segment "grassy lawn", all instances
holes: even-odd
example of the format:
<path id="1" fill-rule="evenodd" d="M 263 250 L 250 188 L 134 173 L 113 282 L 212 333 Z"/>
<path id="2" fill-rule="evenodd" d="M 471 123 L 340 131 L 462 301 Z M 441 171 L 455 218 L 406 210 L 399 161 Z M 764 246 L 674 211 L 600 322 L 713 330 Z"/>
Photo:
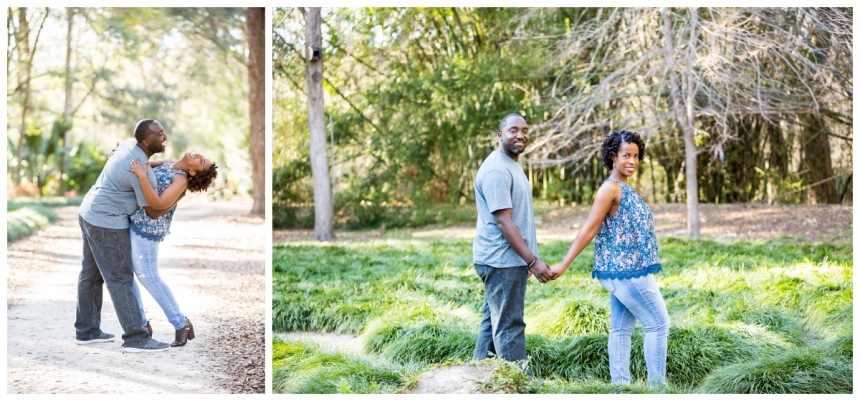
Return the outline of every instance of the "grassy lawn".
<path id="1" fill-rule="evenodd" d="M 787 238 L 765 242 L 664 239 L 659 240 L 664 271 L 656 275 L 671 317 L 667 374 L 670 387 L 658 392 L 685 393 L 853 393 L 853 269 L 851 244 L 811 244 Z M 471 263 L 471 240 L 388 240 L 326 244 L 297 243 L 273 248 L 273 330 L 334 332 L 362 336 L 365 354 L 357 355 L 324 349 L 302 342 L 274 340 L 274 391 L 284 393 L 396 393 L 411 385 L 418 374 L 436 364 L 468 362 L 472 354 L 483 302 L 483 288 Z M 631 369 L 635 384 L 625 387 L 610 384 L 607 358 L 608 294 L 590 275 L 593 251 L 590 246 L 560 279 L 543 285 L 531 280 L 527 291 L 525 316 L 529 364 L 534 377 L 525 379 L 515 392 L 534 393 L 644 393 L 646 373 L 642 350 L 642 326 L 634 331 Z M 566 240 L 539 243 L 542 260 L 559 262 L 570 244 Z"/>

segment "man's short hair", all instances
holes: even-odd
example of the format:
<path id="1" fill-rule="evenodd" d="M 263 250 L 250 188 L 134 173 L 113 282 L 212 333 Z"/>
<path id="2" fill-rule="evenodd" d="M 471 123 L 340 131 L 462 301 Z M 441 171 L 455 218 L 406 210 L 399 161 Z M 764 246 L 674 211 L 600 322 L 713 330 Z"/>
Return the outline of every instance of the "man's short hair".
<path id="1" fill-rule="evenodd" d="M 501 132 L 504 128 L 506 124 L 506 120 L 510 117 L 517 116 L 524 119 L 525 121 L 525 118 L 521 115 L 517 113 L 509 113 L 502 118 L 499 124 L 499 132 Z"/>
<path id="2" fill-rule="evenodd" d="M 150 127 L 151 124 L 157 120 L 151 119 L 143 119 L 138 122 L 135 128 L 134 134 L 137 141 L 140 142 L 146 139 L 150 135 L 155 132 Z"/>

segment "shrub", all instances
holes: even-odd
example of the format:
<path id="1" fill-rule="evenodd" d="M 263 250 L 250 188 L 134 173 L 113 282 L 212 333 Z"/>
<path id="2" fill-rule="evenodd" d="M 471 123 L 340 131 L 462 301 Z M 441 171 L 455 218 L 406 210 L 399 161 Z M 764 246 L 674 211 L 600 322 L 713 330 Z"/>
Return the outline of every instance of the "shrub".
<path id="1" fill-rule="evenodd" d="M 39 229 L 43 228 L 56 221 L 58 217 L 54 211 L 48 208 L 37 205 L 23 206 L 16 210 L 8 212 L 7 217 L 7 242 L 11 243 L 33 233 Z"/>

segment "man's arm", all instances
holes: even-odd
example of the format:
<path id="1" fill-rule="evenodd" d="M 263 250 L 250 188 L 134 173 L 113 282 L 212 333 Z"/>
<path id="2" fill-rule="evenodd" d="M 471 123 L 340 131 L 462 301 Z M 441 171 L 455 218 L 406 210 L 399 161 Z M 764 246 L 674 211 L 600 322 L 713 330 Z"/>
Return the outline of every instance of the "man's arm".
<path id="1" fill-rule="evenodd" d="M 544 283 L 553 279 L 553 275 L 549 267 L 544 261 L 537 259 L 528 247 L 523 239 L 521 234 L 512 220 L 512 209 L 508 208 L 494 211 L 493 214 L 495 222 L 504 237 L 513 250 L 527 263 L 536 260 L 529 270 L 529 272 L 535 275 L 539 282 Z"/>

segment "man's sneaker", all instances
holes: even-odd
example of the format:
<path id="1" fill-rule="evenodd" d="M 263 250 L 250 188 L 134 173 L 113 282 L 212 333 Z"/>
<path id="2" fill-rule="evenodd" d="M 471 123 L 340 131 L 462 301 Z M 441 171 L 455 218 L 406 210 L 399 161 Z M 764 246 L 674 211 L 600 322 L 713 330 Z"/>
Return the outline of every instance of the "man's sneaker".
<path id="1" fill-rule="evenodd" d="M 169 349 L 169 344 L 157 341 L 149 337 L 147 340 L 137 344 L 129 346 L 123 346 L 123 352 L 139 353 L 148 352 L 154 352 L 165 351 Z"/>
<path id="2" fill-rule="evenodd" d="M 88 340 L 81 340 L 76 338 L 76 343 L 81 345 L 102 342 L 112 342 L 115 335 L 102 332 L 100 335 Z"/>

